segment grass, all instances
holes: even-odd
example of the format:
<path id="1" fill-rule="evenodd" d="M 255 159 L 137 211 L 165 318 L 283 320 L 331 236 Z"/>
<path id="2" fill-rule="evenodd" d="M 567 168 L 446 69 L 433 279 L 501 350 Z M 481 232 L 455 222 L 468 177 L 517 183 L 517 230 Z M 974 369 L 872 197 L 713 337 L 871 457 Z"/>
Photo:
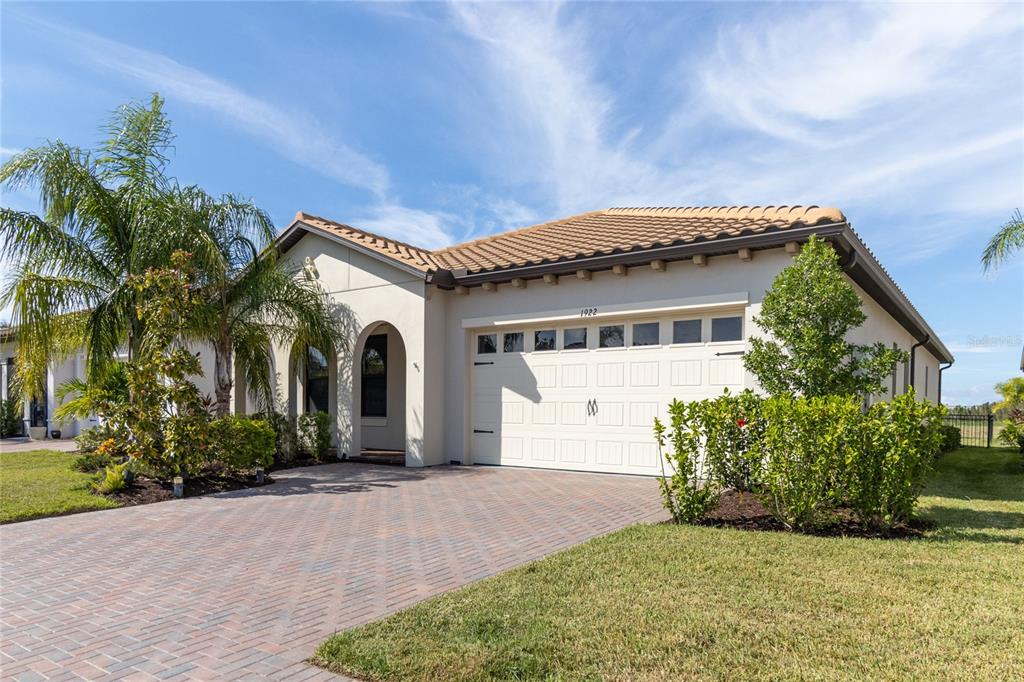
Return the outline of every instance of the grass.
<path id="1" fill-rule="evenodd" d="M 967 448 L 943 457 L 921 503 L 922 514 L 937 524 L 922 540 L 878 540 L 817 537 L 664 524 L 634 526 L 420 604 L 374 623 L 333 636 L 318 648 L 314 663 L 364 680 L 428 680 L 931 679 L 1021 679 L 1024 675 L 1024 640 L 1020 629 L 1024 598 L 1024 459 L 1012 450 Z"/>
<path id="2" fill-rule="evenodd" d="M 0 453 L 0 523 L 6 523 L 93 510 L 117 507 L 117 503 L 91 492 L 91 475 L 72 470 L 71 466 L 76 454 L 49 450 L 34 450 L 30 451 Z"/>

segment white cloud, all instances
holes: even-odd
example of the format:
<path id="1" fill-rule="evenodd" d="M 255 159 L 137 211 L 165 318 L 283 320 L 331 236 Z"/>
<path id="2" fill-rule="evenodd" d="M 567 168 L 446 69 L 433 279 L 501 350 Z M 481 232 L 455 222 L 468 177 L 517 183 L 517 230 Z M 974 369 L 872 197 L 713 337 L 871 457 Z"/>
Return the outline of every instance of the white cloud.
<path id="1" fill-rule="evenodd" d="M 761 31 L 744 24 L 722 32 L 717 55 L 710 60 L 701 76 L 702 89 L 719 111 L 736 117 L 739 122 L 774 136 L 805 142 L 829 143 L 813 124 L 854 120 L 892 102 L 957 84 L 960 49 L 973 46 L 1014 28 L 1013 13 L 988 4 L 946 4 L 941 6 L 894 3 L 871 5 L 825 7 L 790 20 L 759 22 Z"/>
<path id="2" fill-rule="evenodd" d="M 18 148 L 4 147 L 0 146 L 0 157 L 8 157 L 12 156 L 21 152 L 22 150 Z"/>
<path id="3" fill-rule="evenodd" d="M 314 119 L 293 108 L 282 108 L 246 93 L 201 71 L 157 53 L 134 47 L 91 33 L 33 19 L 28 21 L 44 29 L 47 37 L 60 40 L 63 47 L 77 53 L 95 66 L 138 80 L 166 96 L 214 111 L 247 133 L 261 139 L 291 161 L 310 168 L 345 185 L 367 190 L 384 199 L 390 188 L 389 174 L 386 167 L 341 141 Z"/>
<path id="4" fill-rule="evenodd" d="M 412 208 L 393 203 L 384 203 L 364 209 L 363 214 L 353 218 L 352 225 L 371 232 L 388 236 L 414 246 L 431 249 L 445 246 L 451 243 L 451 237 L 443 223 L 452 221 L 452 216 L 437 212 L 430 212 Z"/>

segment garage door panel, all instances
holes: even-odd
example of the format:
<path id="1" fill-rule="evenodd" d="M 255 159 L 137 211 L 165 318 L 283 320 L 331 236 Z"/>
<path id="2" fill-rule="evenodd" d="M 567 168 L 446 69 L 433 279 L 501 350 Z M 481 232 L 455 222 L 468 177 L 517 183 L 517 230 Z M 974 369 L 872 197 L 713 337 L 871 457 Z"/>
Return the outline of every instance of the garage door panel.
<path id="1" fill-rule="evenodd" d="M 522 401 L 506 401 L 502 403 L 502 424 L 524 424 L 524 406 Z"/>
<path id="2" fill-rule="evenodd" d="M 587 422 L 587 407 L 585 402 L 561 402 L 562 424 L 570 426 L 584 426 Z"/>
<path id="3" fill-rule="evenodd" d="M 701 360 L 676 360 L 671 362 L 671 384 L 674 386 L 698 386 L 701 384 L 702 366 Z"/>
<path id="4" fill-rule="evenodd" d="M 562 387 L 567 388 L 585 388 L 587 385 L 587 364 L 570 364 L 562 367 Z"/>
<path id="5" fill-rule="evenodd" d="M 630 385 L 634 387 L 653 387 L 659 385 L 659 363 L 656 361 L 630 362 Z"/>
<path id="6" fill-rule="evenodd" d="M 586 462 L 586 440 L 564 439 L 561 442 L 561 452 L 560 461 L 570 464 L 582 464 Z"/>
<path id="7" fill-rule="evenodd" d="M 534 403 L 532 409 L 532 422 L 534 425 L 543 426 L 555 425 L 557 422 L 557 404 L 554 402 L 548 402 L 544 403 Z"/>
<path id="8" fill-rule="evenodd" d="M 619 427 L 623 426 L 624 404 L 620 402 L 610 402 L 608 403 L 600 402 L 596 419 L 598 426 L 613 427 Z"/>
<path id="9" fill-rule="evenodd" d="M 624 363 L 620 362 L 606 362 L 597 364 L 597 375 L 598 379 L 597 383 L 598 387 L 622 387 L 624 384 Z"/>
<path id="10" fill-rule="evenodd" d="M 555 439 L 551 438 L 533 438 L 531 441 L 531 459 L 540 462 L 547 463 L 555 461 L 555 450 L 556 446 Z"/>

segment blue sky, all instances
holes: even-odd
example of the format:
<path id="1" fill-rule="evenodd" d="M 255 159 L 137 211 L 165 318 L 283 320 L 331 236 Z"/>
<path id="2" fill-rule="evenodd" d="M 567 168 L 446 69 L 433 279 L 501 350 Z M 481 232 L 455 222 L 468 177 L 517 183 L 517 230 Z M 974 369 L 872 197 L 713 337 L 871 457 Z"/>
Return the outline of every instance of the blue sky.
<path id="1" fill-rule="evenodd" d="M 819 204 L 839 207 L 958 358 L 943 380 L 946 402 L 976 402 L 993 398 L 992 384 L 1018 373 L 1024 322 L 1024 256 L 989 276 L 980 271 L 979 254 L 988 238 L 1024 201 L 1024 5 L 823 4 L 545 4 L 51 3 L 30 5 L 0 4 L 0 145 L 3 156 L 57 137 L 87 147 L 100 140 L 99 126 L 119 103 L 161 92 L 177 134 L 171 170 L 180 181 L 251 196 L 283 227 L 301 209 L 430 247 L 506 229 L 613 205 Z M 33 210 L 34 196 L 6 193 L 3 205 Z"/>

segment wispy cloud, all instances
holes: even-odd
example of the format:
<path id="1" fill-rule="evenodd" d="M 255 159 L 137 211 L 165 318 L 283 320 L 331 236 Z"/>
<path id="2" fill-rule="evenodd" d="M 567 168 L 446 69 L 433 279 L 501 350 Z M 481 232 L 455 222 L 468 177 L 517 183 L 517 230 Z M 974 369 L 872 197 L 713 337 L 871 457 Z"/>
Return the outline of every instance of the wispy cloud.
<path id="1" fill-rule="evenodd" d="M 21 152 L 22 150 L 17 148 L 5 147 L 0 146 L 0 157 L 5 158 L 12 156 Z"/>
<path id="2" fill-rule="evenodd" d="M 246 133 L 261 139 L 291 161 L 314 170 L 345 185 L 366 190 L 383 200 L 390 190 L 389 172 L 385 166 L 341 140 L 314 118 L 291 107 L 284 109 L 247 93 L 202 71 L 157 53 L 132 46 L 91 33 L 33 18 L 23 20 L 44 30 L 48 39 L 61 41 L 64 48 L 76 53 L 91 65 L 141 82 L 165 96 L 213 111 Z"/>
<path id="3" fill-rule="evenodd" d="M 618 93 L 599 69 L 601 36 L 587 8 L 574 5 L 451 4 L 452 24 L 477 44 L 501 119 L 485 131 L 476 131 L 483 147 L 492 136 L 508 141 L 486 161 L 511 170 L 516 182 L 529 184 L 558 214 L 614 204 L 807 203 L 838 204 L 855 220 L 863 213 L 914 216 L 899 242 L 920 241 L 922 249 L 888 248 L 881 234 L 882 255 L 902 259 L 923 257 L 951 247 L 1023 199 L 1021 96 L 1006 91 L 1007 83 L 1019 83 L 1019 42 L 1022 32 L 1022 13 L 1011 7 L 968 5 L 832 5 L 790 10 L 776 6 L 719 30 L 716 50 L 697 55 L 671 44 L 650 44 L 681 84 L 674 109 L 654 120 L 636 111 L 640 104 Z M 949 222 L 950 229 L 934 233 L 938 221 Z M 877 244 L 871 225 L 860 225 Z M 622 124 L 638 118 L 644 126 Z"/>

